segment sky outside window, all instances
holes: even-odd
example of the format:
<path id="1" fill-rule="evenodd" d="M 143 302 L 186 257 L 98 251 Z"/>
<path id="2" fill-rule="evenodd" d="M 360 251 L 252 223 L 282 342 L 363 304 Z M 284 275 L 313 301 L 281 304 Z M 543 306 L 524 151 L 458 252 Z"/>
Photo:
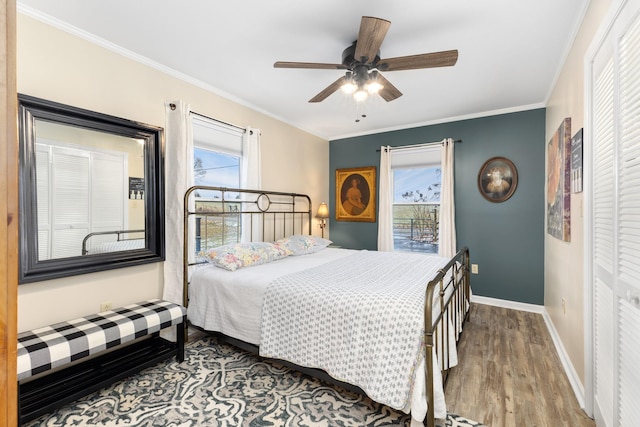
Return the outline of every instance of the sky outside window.
<path id="1" fill-rule="evenodd" d="M 402 195 L 412 191 L 414 191 L 414 197 L 417 191 L 426 197 L 425 201 L 438 203 L 440 202 L 441 180 L 441 171 L 440 167 L 434 167 L 432 168 L 398 169 L 393 169 L 394 179 L 394 203 L 404 203 L 413 202 L 415 198 L 403 198 Z"/>
<path id="2" fill-rule="evenodd" d="M 238 188 L 240 184 L 240 157 L 204 149 L 200 148 L 194 148 L 194 176 L 196 185 L 213 186 L 219 186 L 231 188 Z"/>

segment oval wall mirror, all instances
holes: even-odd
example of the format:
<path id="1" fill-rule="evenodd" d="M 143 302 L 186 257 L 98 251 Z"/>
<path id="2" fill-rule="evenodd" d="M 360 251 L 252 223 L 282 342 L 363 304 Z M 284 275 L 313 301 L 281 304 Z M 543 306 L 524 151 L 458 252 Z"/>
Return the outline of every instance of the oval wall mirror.
<path id="1" fill-rule="evenodd" d="M 20 167 L 20 257 L 19 283 L 26 283 L 164 260 L 163 135 L 162 129 L 157 127 L 20 94 L 19 99 Z"/>

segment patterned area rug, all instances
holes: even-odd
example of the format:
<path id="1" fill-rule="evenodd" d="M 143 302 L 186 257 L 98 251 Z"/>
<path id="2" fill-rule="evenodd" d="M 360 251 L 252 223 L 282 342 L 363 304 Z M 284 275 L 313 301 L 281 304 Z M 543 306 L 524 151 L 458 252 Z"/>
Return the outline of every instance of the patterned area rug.
<path id="1" fill-rule="evenodd" d="M 226 427 L 245 426 L 250 427 L 273 426 L 309 427 L 352 426 L 409 426 L 411 417 L 372 401 L 365 396 L 330 385 L 273 362 L 263 360 L 229 345 L 219 343 L 216 338 L 209 336 L 187 343 L 185 362 L 167 361 L 147 369 L 136 375 L 85 397 L 52 413 L 31 422 L 26 426 L 147 426 L 180 427 L 213 426 Z M 480 424 L 455 415 L 450 415 L 439 425 L 455 427 L 483 427 Z"/>

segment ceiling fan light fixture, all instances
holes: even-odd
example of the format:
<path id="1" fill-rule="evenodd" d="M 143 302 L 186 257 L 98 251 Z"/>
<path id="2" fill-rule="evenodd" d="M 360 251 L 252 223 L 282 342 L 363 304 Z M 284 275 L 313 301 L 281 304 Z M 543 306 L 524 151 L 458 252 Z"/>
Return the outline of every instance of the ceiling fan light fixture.
<path id="1" fill-rule="evenodd" d="M 383 87 L 383 86 L 378 80 L 378 71 L 374 70 L 369 74 L 368 81 L 366 85 L 366 87 L 367 91 L 371 94 L 377 94 Z"/>
<path id="2" fill-rule="evenodd" d="M 367 91 L 371 94 L 377 94 L 383 87 L 382 85 L 376 82 L 368 85 L 367 86 Z"/>
<path id="3" fill-rule="evenodd" d="M 358 88 L 353 78 L 352 72 L 351 71 L 347 71 L 344 78 L 344 82 L 345 82 L 341 87 L 342 92 L 349 95 L 354 93 L 357 89 Z"/>
<path id="4" fill-rule="evenodd" d="M 368 96 L 368 92 L 363 88 L 359 88 L 356 92 L 354 92 L 353 96 L 356 102 L 362 102 L 366 100 Z"/>
<path id="5" fill-rule="evenodd" d="M 346 94 L 352 94 L 356 92 L 357 88 L 357 86 L 352 82 L 347 82 L 341 86 L 341 90 Z"/>

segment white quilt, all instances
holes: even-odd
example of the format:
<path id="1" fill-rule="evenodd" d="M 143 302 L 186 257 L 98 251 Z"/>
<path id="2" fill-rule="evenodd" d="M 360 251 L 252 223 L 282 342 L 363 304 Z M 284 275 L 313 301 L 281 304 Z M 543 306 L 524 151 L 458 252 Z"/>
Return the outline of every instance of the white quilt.
<path id="1" fill-rule="evenodd" d="M 299 365 L 323 369 L 333 377 L 358 386 L 374 400 L 416 416 L 414 387 L 424 387 L 423 379 L 415 378 L 416 371 L 424 375 L 423 330 L 424 292 L 428 281 L 449 261 L 445 258 L 403 253 L 361 251 L 344 258 L 335 260 L 321 266 L 292 273 L 277 278 L 266 288 L 262 310 L 260 355 L 288 360 Z M 442 417 L 446 410 L 441 382 L 436 380 L 436 395 L 440 397 L 434 404 L 436 415 Z M 416 412 L 426 412 L 426 407 Z"/>

